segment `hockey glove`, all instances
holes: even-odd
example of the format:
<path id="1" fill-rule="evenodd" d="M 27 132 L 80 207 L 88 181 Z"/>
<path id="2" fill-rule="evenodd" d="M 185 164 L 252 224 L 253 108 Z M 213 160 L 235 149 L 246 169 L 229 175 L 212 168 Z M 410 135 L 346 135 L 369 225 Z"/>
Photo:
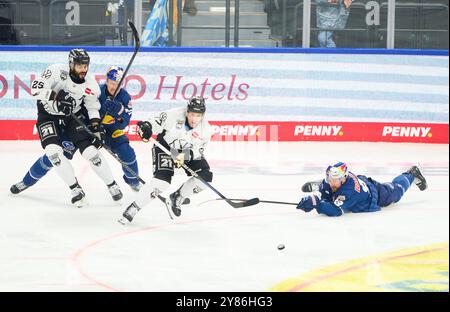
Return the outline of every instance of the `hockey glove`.
<path id="1" fill-rule="evenodd" d="M 62 113 L 67 116 L 71 114 L 72 113 L 75 106 L 76 106 L 76 102 L 74 98 L 69 95 L 69 93 L 61 89 L 55 97 L 55 99 L 58 111 Z"/>
<path id="2" fill-rule="evenodd" d="M 310 212 L 311 210 L 315 209 L 319 206 L 319 202 L 320 200 L 318 196 L 314 195 L 309 195 L 303 198 L 302 198 L 296 208 L 302 210 L 306 212 Z"/>
<path id="3" fill-rule="evenodd" d="M 320 185 L 319 187 L 319 191 L 321 194 L 321 198 L 322 200 L 333 201 L 333 193 L 331 187 L 327 182 L 323 181 Z"/>
<path id="4" fill-rule="evenodd" d="M 184 164 L 185 159 L 184 158 L 184 153 L 180 153 L 179 155 L 178 153 L 178 156 L 174 158 L 174 164 L 176 168 L 181 168 Z"/>
<path id="5" fill-rule="evenodd" d="M 138 130 L 138 134 L 142 141 L 147 142 L 148 142 L 153 133 L 152 130 L 152 126 L 150 122 L 146 121 L 139 121 L 138 123 L 137 121 Z"/>
<path id="6" fill-rule="evenodd" d="M 111 99 L 113 98 L 107 98 L 104 104 L 103 104 L 105 109 L 107 113 L 108 114 L 117 119 L 121 117 L 119 116 L 123 113 L 124 109 L 123 105 L 119 102 L 114 100 Z"/>
<path id="7" fill-rule="evenodd" d="M 105 130 L 101 127 L 100 120 L 101 119 L 93 118 L 95 119 L 91 119 L 91 130 L 94 135 L 91 139 L 91 143 L 98 149 L 100 149 L 105 143 L 105 136 L 106 138 Z"/>

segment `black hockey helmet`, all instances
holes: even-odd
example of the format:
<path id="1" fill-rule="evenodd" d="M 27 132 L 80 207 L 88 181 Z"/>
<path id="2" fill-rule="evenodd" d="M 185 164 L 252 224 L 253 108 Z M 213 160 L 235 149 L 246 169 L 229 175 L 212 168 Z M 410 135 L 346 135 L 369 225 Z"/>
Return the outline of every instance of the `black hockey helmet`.
<path id="1" fill-rule="evenodd" d="M 202 114 L 206 112 L 205 100 L 203 97 L 199 96 L 195 96 L 190 99 L 189 98 L 187 109 L 188 112 L 202 113 Z"/>
<path id="2" fill-rule="evenodd" d="M 85 64 L 89 65 L 90 61 L 90 58 L 86 50 L 82 49 L 72 49 L 69 54 L 69 63 L 72 64 Z"/>

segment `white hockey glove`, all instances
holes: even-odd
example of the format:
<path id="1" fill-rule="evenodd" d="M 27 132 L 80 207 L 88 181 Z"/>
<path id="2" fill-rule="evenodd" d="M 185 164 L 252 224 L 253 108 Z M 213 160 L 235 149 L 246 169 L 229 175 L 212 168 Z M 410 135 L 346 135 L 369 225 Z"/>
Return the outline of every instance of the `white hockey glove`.
<path id="1" fill-rule="evenodd" d="M 174 164 L 175 167 L 177 168 L 181 168 L 183 165 L 185 161 L 185 156 L 184 158 L 185 154 L 183 153 L 179 153 L 178 155 L 173 158 Z"/>
<path id="2" fill-rule="evenodd" d="M 175 168 L 181 168 L 185 163 L 186 162 L 191 160 L 191 151 L 189 150 L 184 150 L 180 152 L 179 151 L 175 149 L 171 149 L 171 156 L 173 160 Z"/>

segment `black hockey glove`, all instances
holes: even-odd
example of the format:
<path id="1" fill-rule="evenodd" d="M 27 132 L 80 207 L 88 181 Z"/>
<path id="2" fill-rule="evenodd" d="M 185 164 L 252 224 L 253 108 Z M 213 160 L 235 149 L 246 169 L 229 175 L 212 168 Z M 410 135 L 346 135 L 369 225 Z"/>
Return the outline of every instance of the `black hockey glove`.
<path id="1" fill-rule="evenodd" d="M 91 130 L 94 135 L 91 139 L 91 143 L 98 149 L 105 145 L 105 139 L 106 135 L 105 130 L 101 127 L 100 120 L 101 119 L 93 118 L 95 119 L 91 119 Z"/>
<path id="2" fill-rule="evenodd" d="M 149 141 L 153 133 L 152 130 L 152 126 L 150 122 L 146 121 L 139 121 L 138 123 L 137 121 L 138 130 L 138 134 L 142 141 L 147 142 Z"/>
<path id="3" fill-rule="evenodd" d="M 72 97 L 71 97 L 69 93 L 61 89 L 55 97 L 55 101 L 57 102 L 57 110 L 67 116 L 71 114 L 76 105 L 76 100 Z"/>

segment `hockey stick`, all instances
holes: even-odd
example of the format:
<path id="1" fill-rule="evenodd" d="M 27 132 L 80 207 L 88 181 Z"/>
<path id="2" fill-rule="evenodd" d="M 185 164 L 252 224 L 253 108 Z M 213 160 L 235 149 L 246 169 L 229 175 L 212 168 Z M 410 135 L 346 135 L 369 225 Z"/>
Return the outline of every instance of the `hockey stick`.
<path id="1" fill-rule="evenodd" d="M 194 171 L 186 165 L 182 163 L 182 168 L 189 172 L 192 176 L 198 179 L 213 191 L 234 208 L 240 208 L 255 205 L 259 203 L 259 198 L 254 198 L 237 203 L 230 200 L 223 195 L 209 183 L 203 179 Z M 171 152 L 164 147 L 164 146 L 157 141 L 151 137 L 150 140 L 168 155 L 171 156 Z"/>
<path id="2" fill-rule="evenodd" d="M 139 50 L 141 46 L 139 35 L 137 30 L 134 24 L 130 21 L 128 23 L 132 31 L 134 40 L 135 42 L 135 49 L 131 59 L 130 60 L 124 72 L 113 95 L 112 100 L 113 102 L 116 97 L 119 91 L 121 86 L 125 80 L 127 74 Z M 123 122 L 123 118 L 119 116 L 118 120 L 121 124 Z"/>
<path id="3" fill-rule="evenodd" d="M 259 203 L 265 203 L 278 204 L 289 205 L 293 205 L 297 206 L 298 204 L 299 203 L 287 202 L 273 201 L 263 200 L 259 200 Z M 247 201 L 244 199 L 231 199 L 229 200 L 238 201 Z M 218 198 L 215 200 L 223 200 L 222 198 Z"/>
<path id="4" fill-rule="evenodd" d="M 145 181 L 141 178 L 125 163 L 107 146 L 103 144 L 103 148 L 112 156 L 128 171 L 136 178 L 142 183 L 145 184 Z M 71 113 L 71 117 L 92 137 L 96 137 L 96 136 L 74 113 Z"/>
<path id="5" fill-rule="evenodd" d="M 135 48 L 132 57 L 129 62 L 124 73 L 121 78 L 115 91 L 113 97 L 113 101 L 117 95 L 119 91 L 121 86 L 125 80 L 127 74 L 140 48 L 140 42 L 139 35 L 135 26 L 130 20 L 128 23 L 132 31 L 135 42 Z M 128 171 L 136 178 L 142 183 L 145 184 L 145 181 L 138 176 L 128 165 L 121 161 L 119 157 L 114 153 L 106 146 L 104 144 L 104 148 L 110 154 Z M 71 117 L 92 137 L 96 137 L 85 124 L 73 113 L 71 113 Z M 122 121 L 119 119 L 121 123 Z"/>
<path id="6" fill-rule="evenodd" d="M 146 184 L 146 182 L 135 172 L 125 163 L 107 146 L 103 144 L 103 148 L 115 159 L 134 177 L 139 180 L 142 184 Z M 96 137 L 86 125 L 73 113 L 72 112 L 71 117 L 92 137 Z M 166 202 L 166 198 L 158 194 L 158 198 L 165 204 Z M 182 204 L 185 205 L 190 203 L 190 199 L 185 199 Z M 173 219 L 172 216 L 171 216 L 169 212 L 169 216 Z"/>
<path id="7" fill-rule="evenodd" d="M 121 86 L 125 80 L 129 70 L 141 46 L 139 34 L 134 24 L 130 21 L 127 21 L 132 31 L 133 36 L 135 43 L 135 48 L 132 56 L 122 76 L 114 93 L 112 100 L 114 101 L 119 91 Z M 145 181 L 141 179 L 138 175 L 119 159 L 111 151 L 107 149 L 109 153 L 115 157 L 122 165 L 125 168 L 136 178 L 142 183 L 145 184 Z M 165 204 L 166 199 L 160 195 L 157 197 Z M 187 205 L 190 201 L 187 200 L 182 203 Z M 119 122 L 123 122 L 123 118 L 119 117 Z"/>
<path id="8" fill-rule="evenodd" d="M 141 46 L 138 32 L 134 24 L 130 21 L 128 23 L 132 31 L 134 40 L 135 42 L 135 47 L 134 52 L 122 76 L 121 80 L 120 80 L 116 89 L 113 96 L 113 100 L 115 99 L 119 91 L 121 86 L 125 80 L 125 78 L 137 54 Z"/>

